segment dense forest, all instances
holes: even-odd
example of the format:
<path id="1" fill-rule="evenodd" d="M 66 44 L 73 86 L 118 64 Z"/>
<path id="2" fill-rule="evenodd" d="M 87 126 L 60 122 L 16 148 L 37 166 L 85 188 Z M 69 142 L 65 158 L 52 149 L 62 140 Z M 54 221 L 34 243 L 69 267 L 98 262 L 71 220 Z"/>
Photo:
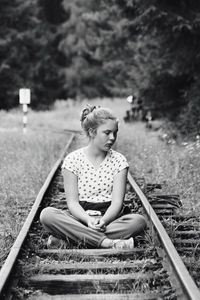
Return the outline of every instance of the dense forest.
<path id="1" fill-rule="evenodd" d="M 31 105 L 33 109 L 49 109 L 56 99 L 65 99 L 72 98 L 76 101 L 83 98 L 105 97 L 126 97 L 131 94 L 142 100 L 145 105 L 154 109 L 159 117 L 164 117 L 173 122 L 183 134 L 200 134 L 200 2 L 196 0 L 112 0 L 108 1 L 102 0 L 0 0 L 0 109 L 9 109 L 19 105 L 19 88 L 24 87 L 30 88 L 32 93 L 32 100 Z"/>

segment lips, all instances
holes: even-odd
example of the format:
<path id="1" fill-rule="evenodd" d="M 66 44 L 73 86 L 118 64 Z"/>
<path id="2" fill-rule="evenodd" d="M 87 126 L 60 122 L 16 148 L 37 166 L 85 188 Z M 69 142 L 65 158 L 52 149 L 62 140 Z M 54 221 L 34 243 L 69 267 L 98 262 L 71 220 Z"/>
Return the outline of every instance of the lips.
<path id="1" fill-rule="evenodd" d="M 108 143 L 104 146 L 108 147 L 112 147 L 113 143 Z"/>

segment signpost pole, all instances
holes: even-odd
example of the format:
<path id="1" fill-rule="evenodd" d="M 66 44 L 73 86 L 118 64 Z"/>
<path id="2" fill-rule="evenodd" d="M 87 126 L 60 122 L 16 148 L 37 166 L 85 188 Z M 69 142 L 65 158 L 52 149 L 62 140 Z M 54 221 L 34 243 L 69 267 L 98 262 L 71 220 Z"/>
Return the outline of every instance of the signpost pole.
<path id="1" fill-rule="evenodd" d="M 27 118 L 28 110 L 28 105 L 27 104 L 23 104 L 23 133 L 26 134 L 27 132 L 27 126 L 28 116 Z"/>

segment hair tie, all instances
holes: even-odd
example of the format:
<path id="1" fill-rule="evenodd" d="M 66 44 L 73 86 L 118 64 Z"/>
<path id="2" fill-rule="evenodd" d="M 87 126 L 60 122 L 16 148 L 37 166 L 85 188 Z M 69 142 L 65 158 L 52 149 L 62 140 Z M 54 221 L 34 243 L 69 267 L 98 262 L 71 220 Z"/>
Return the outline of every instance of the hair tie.
<path id="1" fill-rule="evenodd" d="M 88 104 L 86 108 L 84 108 L 82 112 L 80 121 L 82 122 L 86 119 L 88 115 L 94 111 L 96 109 L 101 107 L 99 106 L 94 106 L 96 105 L 92 106 Z"/>
<path id="2" fill-rule="evenodd" d="M 91 111 L 89 112 L 93 112 L 93 110 L 94 110 L 98 107 L 94 106 L 92 108 L 91 106 Z"/>
<path id="3" fill-rule="evenodd" d="M 94 106 L 91 108 L 91 112 L 93 112 L 93 110 L 100 108 L 102 107 L 100 106 Z"/>

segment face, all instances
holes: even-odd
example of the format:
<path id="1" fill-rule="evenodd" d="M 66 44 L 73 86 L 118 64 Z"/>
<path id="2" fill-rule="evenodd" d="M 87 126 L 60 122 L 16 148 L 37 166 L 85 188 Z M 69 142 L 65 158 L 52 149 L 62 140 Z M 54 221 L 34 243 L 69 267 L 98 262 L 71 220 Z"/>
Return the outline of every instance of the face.
<path id="1" fill-rule="evenodd" d="M 96 129 L 96 133 L 93 138 L 93 142 L 95 146 L 101 150 L 105 151 L 107 152 L 113 145 L 116 140 L 117 136 L 118 128 L 118 122 L 115 120 L 107 120 Z"/>

